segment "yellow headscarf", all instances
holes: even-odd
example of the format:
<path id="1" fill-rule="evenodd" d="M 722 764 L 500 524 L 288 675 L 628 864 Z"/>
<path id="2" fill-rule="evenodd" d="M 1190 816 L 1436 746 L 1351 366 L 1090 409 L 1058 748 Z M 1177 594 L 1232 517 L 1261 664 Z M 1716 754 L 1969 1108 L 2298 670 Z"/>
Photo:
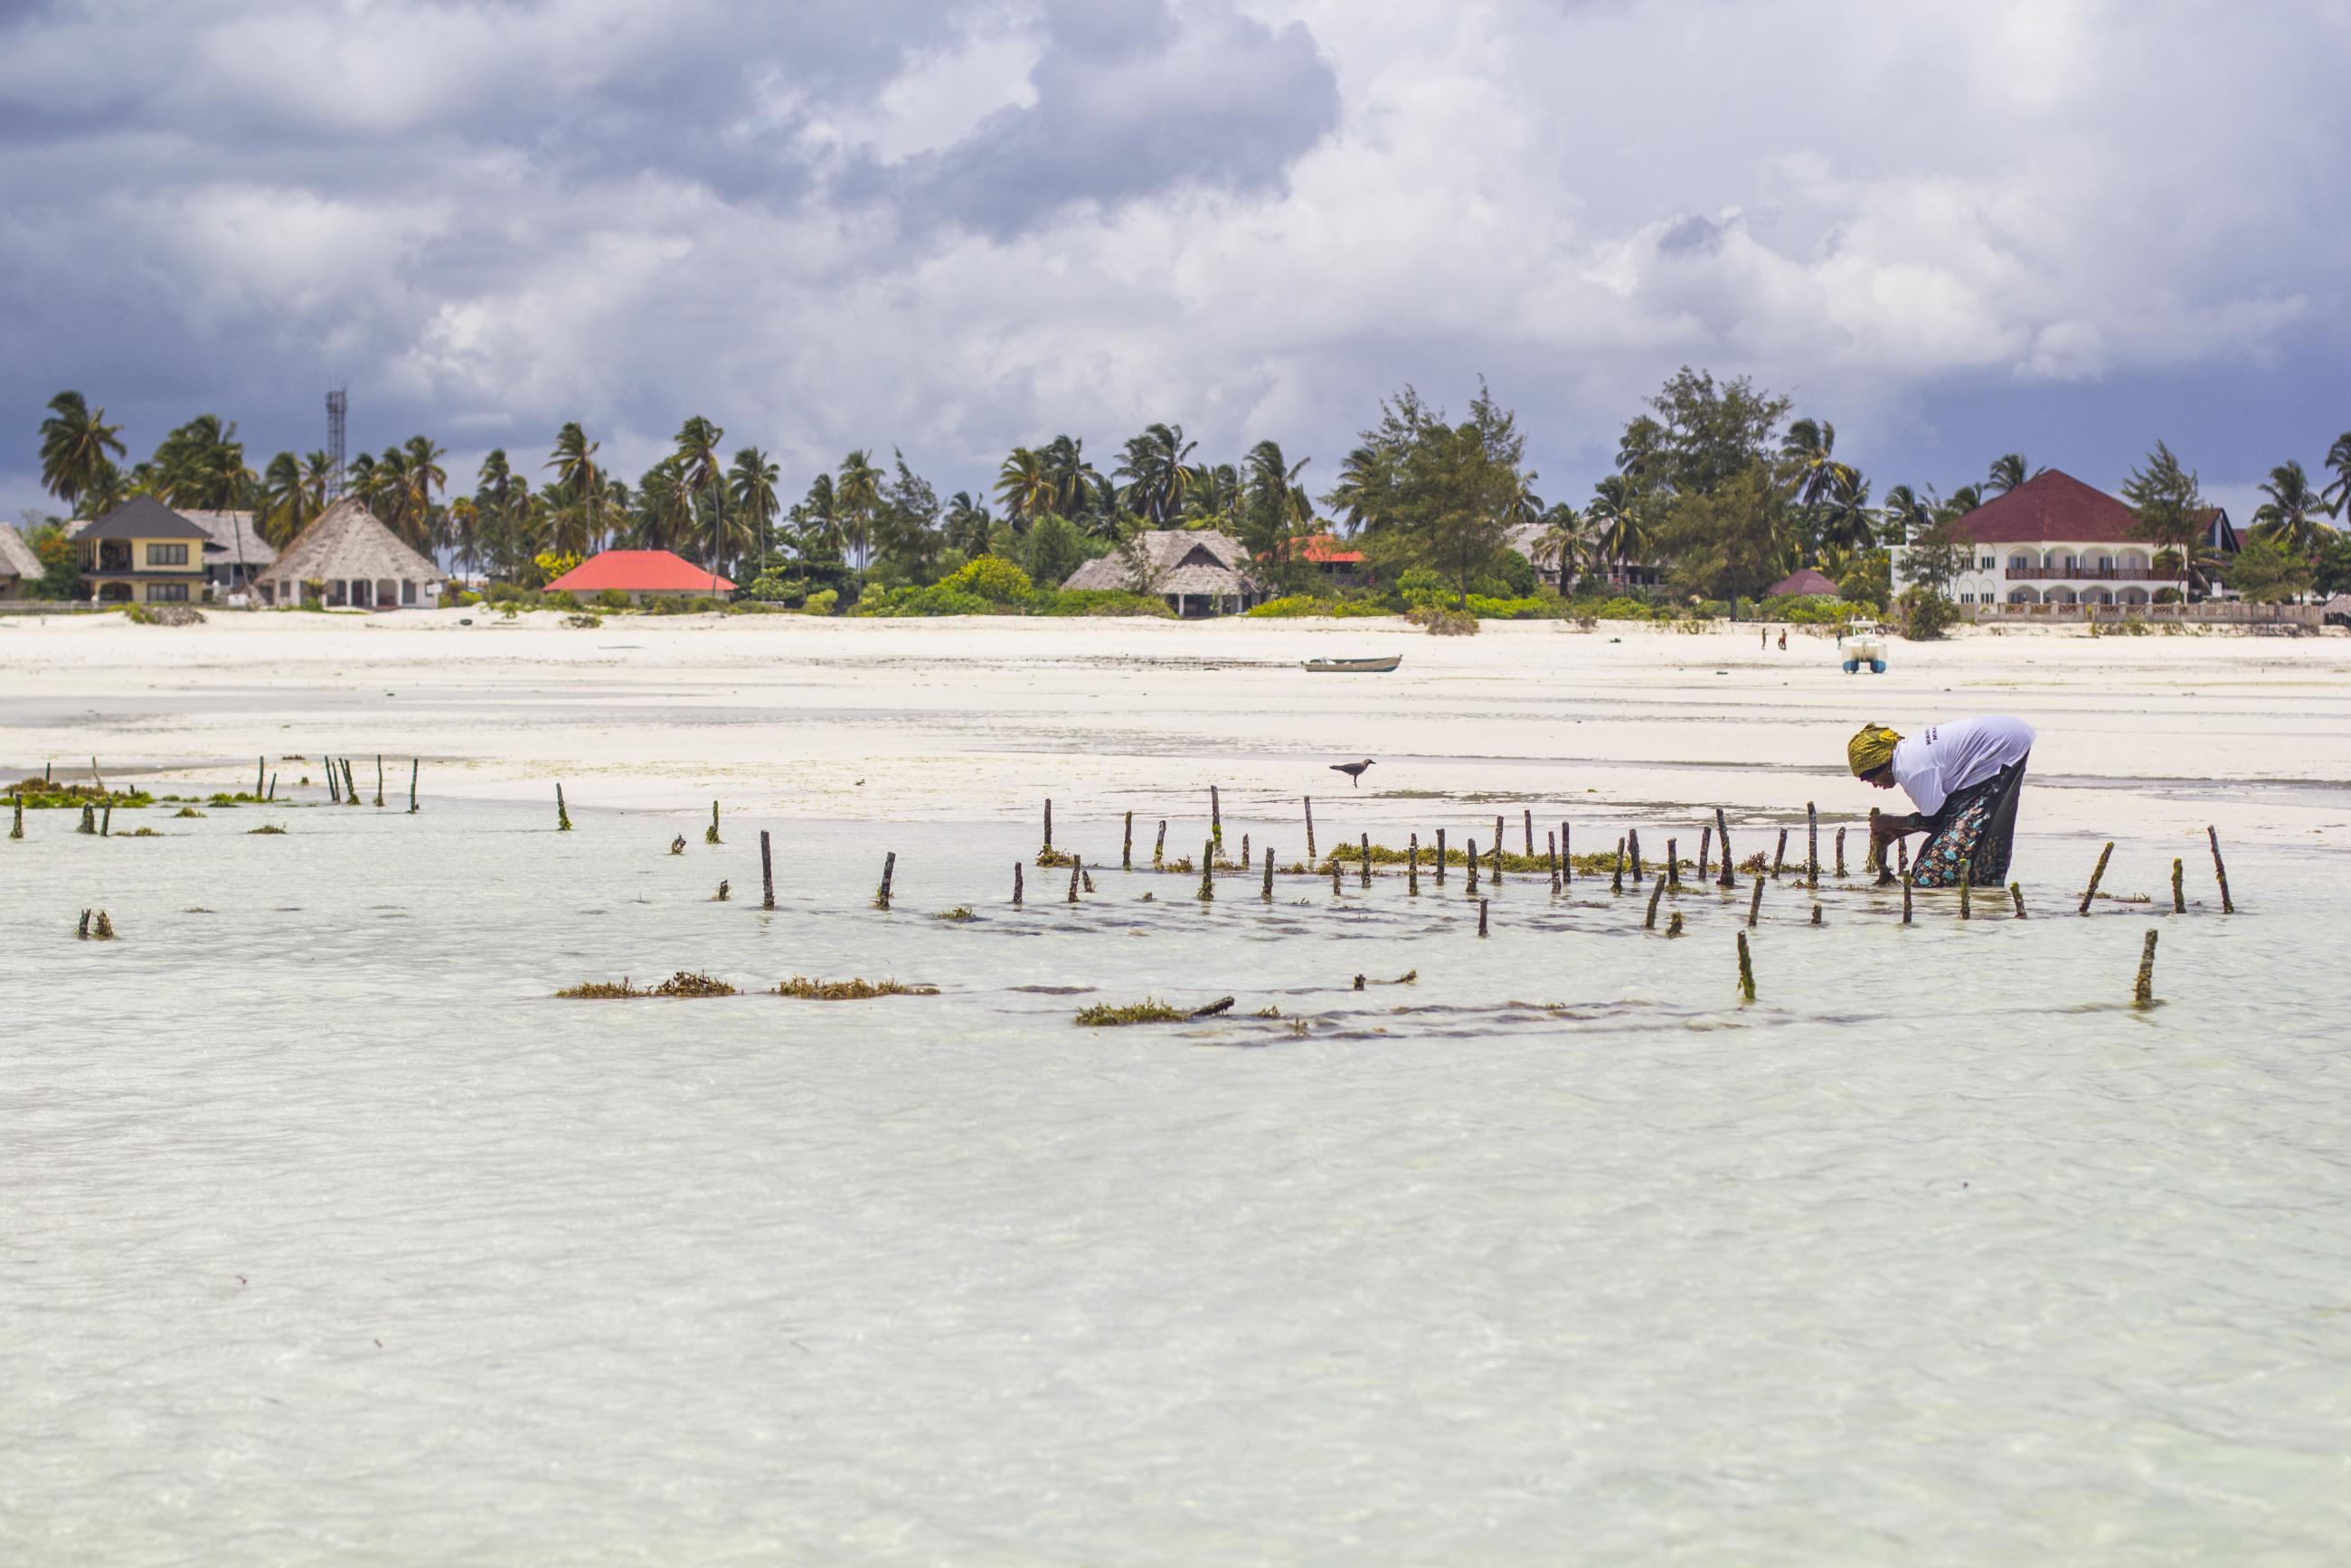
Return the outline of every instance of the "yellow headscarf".
<path id="1" fill-rule="evenodd" d="M 1896 744 L 1902 737 L 1890 728 L 1871 722 L 1865 724 L 1848 742 L 1848 760 L 1853 774 L 1858 778 L 1891 764 Z"/>

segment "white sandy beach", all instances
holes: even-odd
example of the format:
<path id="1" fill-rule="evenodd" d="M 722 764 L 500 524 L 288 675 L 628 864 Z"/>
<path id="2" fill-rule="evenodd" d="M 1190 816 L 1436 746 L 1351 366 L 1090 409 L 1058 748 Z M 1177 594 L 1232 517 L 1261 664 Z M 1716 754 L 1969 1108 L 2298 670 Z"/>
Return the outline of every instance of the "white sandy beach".
<path id="1" fill-rule="evenodd" d="M 1197 816 L 1208 784 L 1271 816 L 1294 796 L 1348 792 L 1327 763 L 1367 755 L 1378 760 L 1351 803 L 1402 825 L 1429 796 L 1636 809 L 1668 804 L 1859 814 L 1879 800 L 1844 776 L 1842 742 L 1863 718 L 1905 728 L 1980 712 L 2014 712 L 2040 728 L 2031 793 L 2026 831 L 2177 837 L 2215 822 L 2229 838 L 2341 843 L 2351 817 L 2329 794 L 2295 786 L 2351 778 L 2351 639 L 1968 632 L 1941 643 L 1895 643 L 1886 675 L 1843 674 L 1826 638 L 1795 632 L 1783 653 L 1745 626 L 1701 635 L 1630 624 L 1490 623 L 1476 639 L 1433 639 L 1399 622 L 848 621 L 778 617 L 611 618 L 598 630 L 568 630 L 551 612 L 503 620 L 480 611 L 350 616 L 218 614 L 196 629 L 137 628 L 112 617 L 0 619 L 0 768 L 99 766 L 222 787 L 250 781 L 254 758 L 423 757 L 426 792 L 499 799 L 546 797 L 561 779 L 576 803 L 669 809 L 718 797 L 730 811 L 841 820 L 979 820 L 1029 813 L 1050 793 L 1070 809 Z M 1297 668 L 1306 656 L 1393 652 L 1405 662 L 1389 676 L 1309 676 Z"/>

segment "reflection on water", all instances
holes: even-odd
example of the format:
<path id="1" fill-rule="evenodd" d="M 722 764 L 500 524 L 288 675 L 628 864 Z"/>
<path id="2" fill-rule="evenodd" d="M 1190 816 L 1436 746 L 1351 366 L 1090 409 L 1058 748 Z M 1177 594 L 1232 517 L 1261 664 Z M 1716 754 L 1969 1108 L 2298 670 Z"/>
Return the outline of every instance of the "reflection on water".
<path id="1" fill-rule="evenodd" d="M 1066 873 L 1028 867 L 1026 908 L 1008 902 L 1030 836 L 996 827 L 777 828 L 778 910 L 760 911 L 756 822 L 705 847 L 694 816 L 573 814 L 429 801 L 418 818 L 370 809 L 135 814 L 168 838 L 91 840 L 49 811 L 0 852 L 11 1024 L 0 1044 L 1 1543 L 15 1561 L 620 1556 L 1038 1561 L 1527 1561 L 1681 1555 L 1709 1561 L 2327 1560 L 2351 1547 L 2340 1426 L 2350 1318 L 2338 936 L 2310 910 L 2333 865 L 2244 851 L 2231 864 L 2244 915 L 2070 914 L 2088 852 L 2029 840 L 2018 864 L 2037 917 L 1959 923 L 1946 894 L 1902 930 L 1896 896 L 1831 889 L 1817 929 L 1801 887 L 1774 885 L 1754 938 L 1761 999 L 1738 1006 L 1732 943 L 1748 895 L 1686 890 L 1687 938 L 1640 930 L 1646 898 L 1506 879 L 1482 942 L 1458 869 L 1444 890 L 1283 879 L 1266 905 L 1254 879 L 1094 873 L 1099 894 L 1070 907 Z M 558 986 L 705 968 L 753 993 L 716 1001 L 558 1002 Z M 1158 997 L 1186 1009 L 1232 994 L 1229 1016 L 1155 1029 L 1079 1030 L 1077 1007 Z M 825 1004 L 755 994 L 790 975 L 929 982 L 942 996 Z M 2172 846 L 2123 844 L 2106 887 L 2167 897 Z M 2162 929 L 2156 1010 L 2124 1006 L 2148 920 Z M 1115 862 L 1119 824 L 1063 814 L 1062 843 Z M 1230 820 L 1228 832 L 1294 856 L 1293 826 Z M 120 940 L 76 942 L 81 907 L 109 908 Z M 869 907 L 885 850 L 899 853 L 893 913 Z"/>

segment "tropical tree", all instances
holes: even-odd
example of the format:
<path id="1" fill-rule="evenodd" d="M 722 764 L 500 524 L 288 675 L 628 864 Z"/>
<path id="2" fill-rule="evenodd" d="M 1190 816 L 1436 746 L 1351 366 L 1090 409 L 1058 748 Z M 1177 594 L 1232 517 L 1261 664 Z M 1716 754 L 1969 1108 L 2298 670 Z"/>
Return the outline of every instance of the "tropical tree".
<path id="1" fill-rule="evenodd" d="M 1034 517 L 1054 507 L 1055 486 L 1046 458 L 1040 453 L 1025 446 L 1015 446 L 999 467 L 994 494 L 1017 532 L 1024 531 Z"/>
<path id="2" fill-rule="evenodd" d="M 774 523 L 780 511 L 776 487 L 779 477 L 779 468 L 764 452 L 753 445 L 738 450 L 727 477 L 727 489 L 737 517 L 756 538 L 759 556 L 759 575 L 766 576 L 768 546 Z"/>
<path id="3" fill-rule="evenodd" d="M 873 465 L 866 450 L 849 452 L 841 464 L 832 491 L 842 542 L 854 558 L 861 586 L 870 561 L 873 522 L 882 507 L 882 474 Z"/>
<path id="4" fill-rule="evenodd" d="M 120 425 L 107 423 L 103 407 L 92 411 L 80 392 L 65 390 L 51 399 L 47 406 L 52 413 L 40 425 L 40 460 L 43 483 L 49 491 L 70 507 L 100 483 L 102 474 L 113 466 L 109 455 L 122 456 L 126 450 L 119 436 Z"/>
<path id="5" fill-rule="evenodd" d="M 1071 519 L 1086 517 L 1096 512 L 1095 502 L 1102 477 L 1083 455 L 1081 440 L 1060 434 L 1039 454 L 1050 493 L 1050 508 Z"/>
<path id="6" fill-rule="evenodd" d="M 2272 469 L 2269 478 L 2259 488 L 2269 498 L 2253 513 L 2253 537 L 2278 542 L 2296 556 L 2307 559 L 2315 553 L 2326 528 L 2316 520 L 2327 509 L 2299 462 L 2292 459 Z"/>
<path id="7" fill-rule="evenodd" d="M 1350 535 L 1377 526 L 1377 515 L 1373 508 L 1376 500 L 1387 493 L 1390 481 L 1384 469 L 1383 453 L 1374 445 L 1365 444 L 1353 449 L 1340 465 L 1338 478 L 1332 490 L 1322 497 L 1323 503 L 1339 515 Z"/>
<path id="8" fill-rule="evenodd" d="M 568 521 L 564 532 L 576 536 L 582 548 L 577 553 L 587 553 L 586 546 L 602 537 L 601 502 L 603 495 L 601 471 L 595 458 L 601 443 L 589 440 L 578 421 L 560 425 L 549 458 L 541 469 L 554 471 L 554 488 L 562 498 L 559 509 L 578 515 Z"/>
<path id="9" fill-rule="evenodd" d="M 1889 488 L 1879 509 L 1880 528 L 1885 543 L 1899 546 L 1931 526 L 1934 520 L 1934 507 L 1907 484 L 1899 484 Z"/>
<path id="10" fill-rule="evenodd" d="M 2026 459 L 2020 454 L 2011 453 L 1993 460 L 1983 490 L 1992 495 L 2004 494 L 2027 483 L 2030 477 L 2038 477 L 2046 468 L 2032 469 L 2029 474 Z"/>
<path id="11" fill-rule="evenodd" d="M 943 533 L 947 547 L 960 552 L 969 560 L 989 552 L 990 533 L 995 522 L 984 504 L 977 502 L 967 491 L 957 491 L 950 497 L 944 514 Z"/>
<path id="12" fill-rule="evenodd" d="M 261 536 L 276 549 L 284 549 L 319 511 L 299 462 L 291 452 L 281 452 L 273 456 L 263 473 L 256 525 Z"/>
<path id="13" fill-rule="evenodd" d="M 1816 560 L 1825 560 L 1831 552 L 1845 554 L 1869 548 L 1875 541 L 1869 501 L 1870 483 L 1855 469 L 1844 466 L 1817 508 L 1814 530 Z"/>
<path id="14" fill-rule="evenodd" d="M 2156 559 L 2179 577 L 2184 591 L 2191 593 L 2205 585 L 2203 570 L 2211 559 L 2209 549 L 2199 553 L 2209 527 L 2209 509 L 2200 493 L 2196 472 L 2188 469 L 2160 439 L 2143 465 L 2131 470 L 2121 487 L 2122 497 L 2133 509 L 2135 536 L 2156 546 Z"/>
<path id="15" fill-rule="evenodd" d="M 1585 526 L 1591 539 L 1590 565 L 1621 580 L 1626 567 L 1647 564 L 1656 542 L 1646 500 L 1635 480 L 1627 474 L 1606 475 L 1595 484 L 1593 497 L 1585 509 Z"/>
<path id="16" fill-rule="evenodd" d="M 1782 439 L 1781 449 L 1789 477 L 1791 497 L 1797 505 L 1810 508 L 1821 507 L 1839 483 L 1849 483 L 1855 471 L 1834 455 L 1836 430 L 1833 423 L 1804 418 L 1792 422 Z"/>
<path id="17" fill-rule="evenodd" d="M 1181 426 L 1155 422 L 1127 442 L 1116 475 L 1126 482 L 1120 497 L 1124 504 L 1155 528 L 1165 528 L 1177 517 L 1195 482 L 1195 472 L 1186 463 L 1198 443 L 1186 439 Z"/>
<path id="18" fill-rule="evenodd" d="M 1542 517 L 1543 530 L 1532 542 L 1530 558 L 1539 566 L 1556 572 L 1563 594 L 1593 559 L 1596 550 L 1595 536 L 1587 518 L 1570 505 L 1561 503 L 1553 505 Z"/>
<path id="19" fill-rule="evenodd" d="M 2336 437 L 2328 451 L 2324 465 L 2334 476 L 2322 494 L 2330 515 L 2351 519 L 2351 431 Z"/>
<path id="20" fill-rule="evenodd" d="M 446 450 L 422 434 L 405 443 L 406 476 L 407 542 L 428 554 L 438 543 L 434 494 L 445 488 L 446 474 L 440 463 Z"/>
<path id="21" fill-rule="evenodd" d="M 674 439 L 674 456 L 679 465 L 678 481 L 691 497 L 706 498 L 710 507 L 707 528 L 709 542 L 709 564 L 715 583 L 722 559 L 724 506 L 724 475 L 720 446 L 725 432 L 705 417 L 698 415 L 687 418 Z"/>

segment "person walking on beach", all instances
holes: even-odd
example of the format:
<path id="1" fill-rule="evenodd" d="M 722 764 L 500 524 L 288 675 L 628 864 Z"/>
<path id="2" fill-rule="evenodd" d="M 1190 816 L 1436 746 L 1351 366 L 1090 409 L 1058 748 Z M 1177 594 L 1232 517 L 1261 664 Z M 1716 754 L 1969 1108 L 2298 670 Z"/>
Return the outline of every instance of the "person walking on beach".
<path id="1" fill-rule="evenodd" d="M 1848 743 L 1848 765 L 1855 777 L 1877 789 L 1903 788 L 1918 810 L 1908 814 L 1882 813 L 1874 823 L 1872 849 L 1883 867 L 1885 845 L 1915 831 L 1929 835 L 1914 860 L 1914 885 L 1922 888 L 1956 887 L 1964 866 L 1975 886 L 1996 886 L 2007 879 L 2022 784 L 2036 732 L 2020 718 L 1991 716 L 1929 726 L 1917 737 L 1906 737 L 1875 722 L 1865 724 Z"/>

